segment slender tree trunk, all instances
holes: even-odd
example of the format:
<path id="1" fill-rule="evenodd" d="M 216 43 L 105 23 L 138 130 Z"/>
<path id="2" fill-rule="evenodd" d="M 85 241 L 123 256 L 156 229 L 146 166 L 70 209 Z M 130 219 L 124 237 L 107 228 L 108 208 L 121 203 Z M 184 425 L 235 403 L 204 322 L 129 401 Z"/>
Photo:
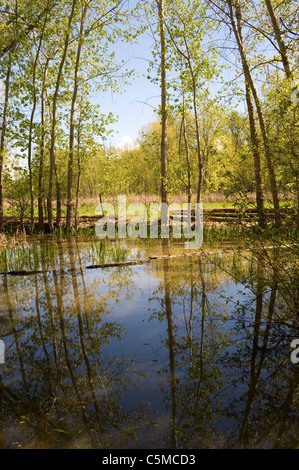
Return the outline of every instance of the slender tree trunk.
<path id="1" fill-rule="evenodd" d="M 192 82 L 193 102 L 193 106 L 195 122 L 196 132 L 197 153 L 198 161 L 198 169 L 199 173 L 198 177 L 197 194 L 197 203 L 199 203 L 201 198 L 201 194 L 203 175 L 203 158 L 201 149 L 200 136 L 200 130 L 198 113 L 197 106 L 197 90 L 196 79 L 193 67 L 191 58 L 190 49 L 185 35 L 183 37 L 186 49 L 186 54 L 179 48 L 174 39 L 170 33 L 170 38 L 178 52 L 187 61 L 189 69 Z"/>
<path id="2" fill-rule="evenodd" d="M 167 94 L 166 71 L 166 46 L 165 35 L 164 12 L 164 0 L 157 0 L 158 7 L 159 21 L 160 33 L 161 55 L 161 110 L 162 118 L 161 122 L 162 126 L 161 143 L 161 194 L 162 204 L 163 202 L 167 203 L 168 195 L 167 172 Z"/>
<path id="3" fill-rule="evenodd" d="M 258 97 L 255 87 L 252 88 L 260 126 L 262 135 L 265 154 L 266 160 L 269 176 L 270 184 L 270 188 L 272 196 L 274 208 L 274 212 L 275 222 L 276 227 L 281 227 L 281 219 L 279 202 L 275 171 L 271 155 L 271 152 L 268 139 L 266 128 L 260 103 Z"/>
<path id="4" fill-rule="evenodd" d="M 51 232 L 53 231 L 54 227 L 53 223 L 52 204 L 53 187 L 53 183 L 54 171 L 56 176 L 57 205 L 57 216 L 56 225 L 59 226 L 60 222 L 61 207 L 60 188 L 58 179 L 58 175 L 55 154 L 56 126 L 57 103 L 59 90 L 60 88 L 62 74 L 67 54 L 69 44 L 69 40 L 71 25 L 74 17 L 75 11 L 76 1 L 78 0 L 73 0 L 71 12 L 68 20 L 67 31 L 65 36 L 64 45 L 63 51 L 61 59 L 57 76 L 56 85 L 53 97 L 52 114 L 51 139 L 50 152 L 50 161 L 49 184 L 47 200 L 48 216 L 49 227 Z"/>
<path id="5" fill-rule="evenodd" d="M 200 203 L 201 198 L 201 194 L 203 175 L 203 162 L 201 149 L 200 136 L 199 121 L 197 109 L 196 98 L 196 92 L 197 92 L 194 78 L 194 74 L 192 78 L 193 82 L 193 93 L 194 113 L 195 117 L 196 133 L 197 148 L 198 164 L 198 169 L 199 173 L 198 177 L 197 198 L 197 203 Z"/>
<path id="6" fill-rule="evenodd" d="M 265 2 L 271 21 L 275 36 L 279 49 L 280 54 L 282 59 L 282 61 L 287 78 L 291 78 L 291 70 L 288 58 L 287 51 L 285 44 L 282 37 L 281 33 L 275 14 L 271 1 L 272 0 L 265 0 Z"/>
<path id="7" fill-rule="evenodd" d="M 75 213 L 75 227 L 77 230 L 78 224 L 79 215 L 78 217 L 79 196 L 80 189 L 81 173 L 81 166 L 80 147 L 80 131 L 78 131 L 77 144 L 77 160 L 78 168 L 77 181 L 76 194 Z"/>
<path id="8" fill-rule="evenodd" d="M 242 65 L 246 83 L 249 85 L 251 92 L 253 96 L 256 108 L 263 141 L 265 156 L 269 175 L 270 185 L 274 208 L 275 224 L 278 228 L 281 224 L 279 202 L 276 181 L 275 173 L 271 156 L 267 133 L 262 110 L 256 89 L 254 85 L 251 73 L 244 48 L 242 34 L 242 27 L 241 25 L 242 19 L 240 3 L 236 0 L 235 7 L 236 14 L 234 14 L 233 8 L 231 0 L 227 0 L 230 12 L 230 17 L 233 30 L 237 41 L 239 52 L 241 57 Z M 235 16 L 236 15 L 237 25 L 235 21 Z"/>
<path id="9" fill-rule="evenodd" d="M 258 225 L 262 228 L 266 227 L 265 226 L 264 201 L 263 196 L 262 184 L 261 169 L 261 163 L 259 147 L 258 138 L 255 123 L 254 109 L 253 107 L 250 89 L 246 83 L 246 98 L 248 113 L 250 129 L 251 140 L 254 163 L 255 178 L 256 194 L 257 214 L 258 218 Z"/>
<path id="10" fill-rule="evenodd" d="M 61 190 L 60 186 L 59 177 L 58 168 L 56 160 L 55 159 L 55 164 L 54 168 L 55 174 L 56 196 L 56 227 L 60 227 L 61 217 L 61 208 L 62 204 L 61 199 Z"/>
<path id="11" fill-rule="evenodd" d="M 3 229 L 3 168 L 5 148 L 5 141 L 7 126 L 8 111 L 9 97 L 10 84 L 12 61 L 11 57 L 13 52 L 13 50 L 9 55 L 5 84 L 5 93 L 3 111 L 2 126 L 1 130 L 0 143 L 0 231 L 4 230 Z"/>
<path id="12" fill-rule="evenodd" d="M 33 125 L 36 107 L 37 103 L 36 82 L 36 70 L 41 48 L 46 24 L 47 20 L 47 14 L 46 14 L 44 22 L 42 31 L 40 37 L 38 47 L 35 58 L 33 66 L 33 74 L 32 78 L 33 84 L 32 82 L 33 88 L 33 104 L 30 119 L 29 129 L 28 150 L 28 166 L 29 174 L 30 196 L 30 203 L 31 225 L 31 230 L 35 229 L 34 228 L 34 195 L 33 191 L 32 168 L 32 143 Z"/>
<path id="13" fill-rule="evenodd" d="M 187 180 L 188 202 L 190 205 L 192 196 L 191 191 L 191 174 L 190 155 L 189 146 L 188 142 L 186 125 L 185 104 L 185 95 L 183 90 L 183 133 L 185 145 L 186 154 L 187 166 Z"/>
<path id="14" fill-rule="evenodd" d="M 45 112 L 46 108 L 46 86 L 48 67 L 50 59 L 46 60 L 43 79 L 41 99 L 41 134 L 40 157 L 39 164 L 38 187 L 38 218 L 39 230 L 42 231 L 44 230 L 43 202 L 43 196 L 44 192 L 43 183 L 43 172 L 45 156 L 46 146 L 45 130 L 46 124 L 46 116 Z"/>
<path id="15" fill-rule="evenodd" d="M 28 150 L 28 165 L 29 177 L 30 199 L 30 210 L 31 226 L 31 230 L 33 230 L 34 224 L 34 196 L 33 191 L 32 170 L 32 133 L 33 123 L 36 106 L 36 95 L 34 91 L 34 101 L 31 113 L 29 128 Z"/>
<path id="16" fill-rule="evenodd" d="M 199 119 L 197 105 L 197 88 L 196 79 L 192 64 L 191 58 L 190 51 L 186 38 L 184 37 L 185 46 L 187 51 L 187 59 L 190 73 L 192 82 L 193 102 L 193 107 L 195 123 L 196 133 L 196 143 L 198 163 L 198 174 L 197 197 L 197 203 L 200 203 L 202 186 L 203 176 L 203 160 L 201 147 L 200 136 L 200 132 Z"/>
<path id="17" fill-rule="evenodd" d="M 74 85 L 71 108 L 70 123 L 69 148 L 68 172 L 67 195 L 67 209 L 66 224 L 67 228 L 70 228 L 72 224 L 72 192 L 73 170 L 74 147 L 75 135 L 75 114 L 79 85 L 79 72 L 83 42 L 84 38 L 83 35 L 88 5 L 86 4 L 82 13 L 78 42 L 76 60 L 74 78 Z"/>

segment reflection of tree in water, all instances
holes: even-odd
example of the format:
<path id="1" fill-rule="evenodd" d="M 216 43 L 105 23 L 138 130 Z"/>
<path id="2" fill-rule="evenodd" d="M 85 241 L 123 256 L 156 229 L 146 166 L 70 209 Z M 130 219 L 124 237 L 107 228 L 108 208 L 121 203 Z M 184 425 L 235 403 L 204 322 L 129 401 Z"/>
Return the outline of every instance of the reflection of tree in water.
<path id="1" fill-rule="evenodd" d="M 166 322 L 165 337 L 165 344 L 169 351 L 169 369 L 159 372 L 169 374 L 168 386 L 165 381 L 161 379 L 161 387 L 165 395 L 165 405 L 170 411 L 171 440 L 163 442 L 166 446 L 187 448 L 198 447 L 210 447 L 217 438 L 217 434 L 213 426 L 215 418 L 221 411 L 216 403 L 212 404 L 209 399 L 221 386 L 222 369 L 214 364 L 219 346 L 219 333 L 214 327 L 209 318 L 212 306 L 208 294 L 213 294 L 216 284 L 209 279 L 205 270 L 205 266 L 199 258 L 195 263 L 191 258 L 187 258 L 180 262 L 164 259 L 160 268 L 164 273 L 164 278 L 154 294 L 155 298 L 160 304 L 160 309 L 153 312 L 153 318 L 158 317 L 161 322 Z"/>
<path id="2" fill-rule="evenodd" d="M 296 447 L 298 438 L 298 372 L 290 362 L 290 342 L 293 335 L 298 335 L 298 322 L 290 305 L 281 294 L 282 282 L 280 260 L 275 252 L 270 261 L 264 253 L 260 253 L 252 257 L 249 272 L 245 273 L 238 269 L 237 264 L 234 268 L 234 279 L 241 279 L 247 289 L 245 301 L 236 303 L 233 313 L 237 319 L 235 330 L 239 340 L 231 350 L 227 350 L 223 356 L 222 361 L 231 377 L 237 377 L 236 370 L 239 370 L 239 378 L 233 385 L 236 398 L 229 401 L 226 407 L 226 416 L 236 421 L 236 428 L 228 442 L 228 446 L 249 447 Z"/>
<path id="3" fill-rule="evenodd" d="M 192 262 L 190 258 L 188 269 L 185 262 L 179 264 L 170 260 L 163 260 L 164 278 L 154 295 L 161 308 L 152 314 L 165 324 L 165 343 L 169 351 L 169 368 L 163 372 L 168 374 L 168 385 L 161 379 L 161 387 L 165 396 L 165 404 L 170 413 L 171 441 L 165 442 L 167 446 L 184 448 L 231 447 L 297 447 L 298 427 L 298 371 L 290 362 L 290 337 L 298 332 L 298 325 L 292 311 L 279 295 L 279 272 L 274 260 L 266 270 L 264 260 L 254 256 L 249 262 L 241 256 L 234 256 L 231 278 L 240 291 L 243 302 L 225 292 L 215 297 L 216 292 L 221 292 L 223 270 L 212 260 Z M 230 329 L 221 321 L 221 316 L 229 320 Z M 232 306 L 226 312 L 227 304 Z"/>
<path id="4" fill-rule="evenodd" d="M 5 337 L 13 346 L 9 352 L 9 379 L 3 374 L 1 381 L 1 429 L 3 445 L 11 445 L 12 440 L 5 444 L 6 425 L 10 427 L 10 433 L 15 434 L 15 440 L 26 446 L 65 446 L 110 447 L 109 433 L 114 436 L 113 441 L 131 439 L 131 435 L 123 432 L 123 427 L 130 426 L 130 416 L 121 409 L 121 395 L 128 381 L 126 371 L 128 359 L 106 356 L 103 348 L 113 340 L 119 340 L 125 332 L 119 322 L 109 320 L 108 302 L 110 298 L 117 298 L 120 294 L 114 290 L 119 288 L 115 280 L 115 274 L 111 273 L 110 291 L 101 298 L 96 282 L 92 285 L 86 285 L 80 259 L 79 248 L 69 240 L 67 247 L 69 270 L 65 267 L 66 258 L 61 244 L 59 244 L 59 265 L 52 259 L 53 270 L 18 280 L 19 299 L 21 303 L 21 292 L 33 299 L 23 311 L 23 316 L 15 317 L 12 300 L 16 286 L 5 274 L 3 281 L 7 308 L 7 315 L 5 319 Z M 130 275 L 129 268 L 117 272 L 117 278 L 124 286 Z M 45 260 L 42 255 L 41 262 L 45 268 Z M 133 282 L 127 282 L 131 290 Z"/>

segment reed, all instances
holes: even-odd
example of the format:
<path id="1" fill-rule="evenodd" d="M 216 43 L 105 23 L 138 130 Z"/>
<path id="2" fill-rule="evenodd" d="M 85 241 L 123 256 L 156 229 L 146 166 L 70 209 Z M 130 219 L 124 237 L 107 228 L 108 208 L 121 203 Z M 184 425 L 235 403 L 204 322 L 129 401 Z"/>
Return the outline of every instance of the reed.
<path id="1" fill-rule="evenodd" d="M 53 243 L 41 245 L 37 244 L 18 246 L 5 246 L 0 249 L 0 272 L 27 271 L 33 271 L 40 270 L 43 268 L 47 269 L 51 266 L 52 260 L 57 256 L 57 246 Z"/>
<path id="2" fill-rule="evenodd" d="M 115 243 L 113 247 L 113 252 L 114 260 L 117 262 L 121 262 L 126 261 L 129 250 L 126 248 L 122 247 L 117 243 Z"/>
<path id="3" fill-rule="evenodd" d="M 107 256 L 107 250 L 106 245 L 104 241 L 99 242 L 101 243 L 93 243 L 91 246 L 91 254 L 90 252 L 92 264 L 93 263 L 100 264 L 105 264 Z"/>

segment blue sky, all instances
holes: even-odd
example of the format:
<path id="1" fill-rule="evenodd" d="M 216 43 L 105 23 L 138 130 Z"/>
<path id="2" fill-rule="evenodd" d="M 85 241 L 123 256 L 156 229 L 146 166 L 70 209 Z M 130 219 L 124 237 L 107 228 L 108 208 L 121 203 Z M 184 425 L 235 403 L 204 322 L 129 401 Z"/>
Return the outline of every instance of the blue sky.
<path id="1" fill-rule="evenodd" d="M 126 136 L 136 139 L 142 126 L 155 119 L 154 110 L 152 106 L 157 107 L 160 102 L 160 92 L 159 87 L 154 86 L 146 77 L 143 77 L 143 73 L 146 73 L 146 65 L 144 61 L 135 58 L 130 60 L 130 65 L 138 71 L 139 76 L 133 80 L 131 86 L 126 86 L 126 90 L 122 93 L 115 93 L 112 95 L 107 92 L 101 101 L 102 111 L 107 112 L 112 112 L 119 117 L 118 122 L 112 126 L 117 132 L 116 136 L 108 138 L 111 144 L 117 144 Z"/>
<path id="2" fill-rule="evenodd" d="M 148 60 L 152 59 L 151 51 L 154 43 L 153 39 L 147 34 L 143 34 L 138 40 L 138 44 L 131 44 L 118 42 L 115 46 L 116 59 L 127 61 L 126 68 L 135 70 L 138 75 L 131 80 L 131 85 L 126 85 L 124 93 L 112 93 L 106 92 L 96 97 L 96 101 L 101 105 L 101 111 L 106 113 L 111 112 L 119 116 L 119 121 L 112 126 L 115 131 L 115 136 L 108 137 L 108 144 L 117 145 L 127 137 L 134 139 L 138 138 L 138 131 L 146 124 L 156 119 L 153 107 L 159 106 L 160 102 L 160 91 L 159 86 L 154 85 L 146 78 L 148 74 L 147 70 L 148 66 Z M 132 1 L 130 6 L 136 2 Z"/>

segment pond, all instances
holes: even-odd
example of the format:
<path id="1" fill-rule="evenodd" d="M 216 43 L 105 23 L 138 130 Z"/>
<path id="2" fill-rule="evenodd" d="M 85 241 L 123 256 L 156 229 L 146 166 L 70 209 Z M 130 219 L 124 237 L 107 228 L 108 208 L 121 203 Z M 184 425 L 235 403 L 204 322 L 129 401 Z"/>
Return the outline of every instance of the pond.
<path id="1" fill-rule="evenodd" d="M 221 247 L 204 246 L 198 255 L 184 254 L 184 246 L 179 244 L 144 241 L 101 242 L 97 240 L 60 239 L 31 245 L 6 252 L 5 259 L 6 273 L 1 273 L 0 310 L 1 339 L 5 346 L 5 363 L 0 365 L 0 448 L 70 448 L 141 449 L 266 448 L 298 448 L 299 427 L 298 388 L 299 365 L 291 360 L 291 342 L 299 337 L 297 301 L 292 294 L 297 288 L 288 266 L 290 252 L 270 252 L 266 257 L 253 249 L 239 250 L 228 244 Z M 12 270 L 16 268 L 32 272 L 13 276 Z M 113 265 L 134 259 L 141 263 Z M 148 260 L 149 254 L 158 256 Z"/>

